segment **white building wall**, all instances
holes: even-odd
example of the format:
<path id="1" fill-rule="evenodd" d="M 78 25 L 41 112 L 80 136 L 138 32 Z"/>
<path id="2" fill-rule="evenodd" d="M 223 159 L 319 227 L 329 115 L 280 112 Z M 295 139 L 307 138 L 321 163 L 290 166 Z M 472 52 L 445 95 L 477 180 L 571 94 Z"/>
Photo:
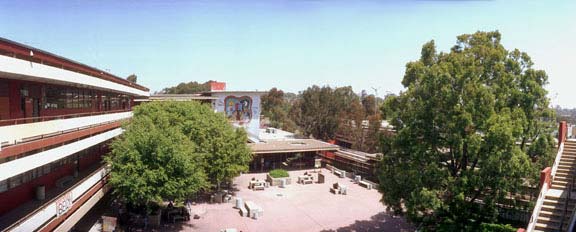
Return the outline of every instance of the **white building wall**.
<path id="1" fill-rule="evenodd" d="M 123 132 L 123 129 L 119 128 L 109 131 L 75 142 L 61 146 L 18 159 L 0 164 L 0 181 L 20 174 L 66 157 L 103 142 L 113 138 L 119 135 Z"/>
<path id="2" fill-rule="evenodd" d="M 0 73 L 22 75 L 41 79 L 71 83 L 84 85 L 115 91 L 126 93 L 131 95 L 144 96 L 149 96 L 149 92 L 141 90 L 124 85 L 102 79 L 87 75 L 54 67 L 15 58 L 0 55 Z"/>
<path id="3" fill-rule="evenodd" d="M 104 114 L 100 115 L 80 117 L 76 118 L 54 120 L 42 122 L 30 123 L 8 126 L 4 126 L 0 127 L 0 151 L 3 144 L 14 144 L 19 142 L 26 138 L 30 138 L 45 135 L 54 134 L 79 128 L 82 128 L 115 121 L 132 118 L 132 112 L 122 112 L 120 113 Z"/>

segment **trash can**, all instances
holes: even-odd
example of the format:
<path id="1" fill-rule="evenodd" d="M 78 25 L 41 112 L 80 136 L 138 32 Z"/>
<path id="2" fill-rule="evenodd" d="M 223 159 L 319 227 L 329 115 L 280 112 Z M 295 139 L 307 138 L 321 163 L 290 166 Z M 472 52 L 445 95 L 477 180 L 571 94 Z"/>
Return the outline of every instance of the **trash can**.
<path id="1" fill-rule="evenodd" d="M 286 179 L 281 179 L 280 182 L 280 186 L 278 187 L 285 188 L 286 183 Z"/>
<path id="2" fill-rule="evenodd" d="M 236 201 L 235 208 L 240 209 L 242 206 L 243 208 L 243 199 L 238 197 L 237 199 L 236 197 Z"/>
<path id="3" fill-rule="evenodd" d="M 39 200 L 44 200 L 45 198 L 45 187 L 44 185 L 40 185 L 36 187 L 36 199 Z"/>
<path id="4" fill-rule="evenodd" d="M 361 176 L 360 175 L 356 175 L 355 178 L 355 183 L 359 183 L 361 180 Z"/>

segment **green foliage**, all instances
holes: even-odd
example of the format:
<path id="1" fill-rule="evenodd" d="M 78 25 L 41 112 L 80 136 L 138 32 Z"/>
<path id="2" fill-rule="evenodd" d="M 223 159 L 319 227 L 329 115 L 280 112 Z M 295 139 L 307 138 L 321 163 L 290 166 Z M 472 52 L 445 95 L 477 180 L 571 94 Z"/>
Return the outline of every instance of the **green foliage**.
<path id="1" fill-rule="evenodd" d="M 276 88 L 272 88 L 267 94 L 262 96 L 261 100 L 262 104 L 262 114 L 270 119 L 270 127 L 280 128 L 284 130 L 293 132 L 298 129 L 295 123 L 289 116 L 291 105 L 284 92 Z"/>
<path id="2" fill-rule="evenodd" d="M 498 224 L 482 223 L 481 226 L 480 231 L 483 232 L 516 232 L 517 230 L 517 228 L 515 228 L 510 225 L 506 224 L 507 225 Z"/>
<path id="3" fill-rule="evenodd" d="M 134 74 L 132 74 L 126 78 L 127 80 L 133 83 L 137 83 L 137 76 Z"/>
<path id="4" fill-rule="evenodd" d="M 247 138 L 245 132 L 241 130 L 234 130 L 223 115 L 215 113 L 209 106 L 194 102 L 151 102 L 134 108 L 134 115 L 131 122 L 125 125 L 125 133 L 112 142 L 112 154 L 105 158 L 111 169 L 110 183 L 114 188 L 114 193 L 132 203 L 139 205 L 147 205 L 151 202 L 155 202 L 167 199 L 181 200 L 203 189 L 207 189 L 211 184 L 219 186 L 220 182 L 229 180 L 243 171 L 247 170 L 247 165 L 252 157 L 249 149 L 246 145 Z"/>
<path id="5" fill-rule="evenodd" d="M 289 173 L 285 170 L 281 169 L 274 169 L 269 172 L 270 176 L 274 178 L 280 178 L 289 177 Z"/>
<path id="6" fill-rule="evenodd" d="M 209 81 L 204 83 L 199 83 L 195 81 L 190 81 L 192 82 L 185 83 L 181 83 L 176 86 L 165 88 L 162 91 L 162 93 L 167 94 L 192 94 L 210 91 L 210 86 Z"/>
<path id="7" fill-rule="evenodd" d="M 381 145 L 384 155 L 379 168 L 380 189 L 383 194 L 382 201 L 397 212 L 405 211 L 412 220 L 431 226 L 438 225 L 436 229 L 462 230 L 479 227 L 481 222 L 494 222 L 498 214 L 497 204 L 508 205 L 510 201 L 505 201 L 507 196 L 513 196 L 523 190 L 522 185 L 537 172 L 527 152 L 537 159 L 550 150 L 549 134 L 554 115 L 548 107 L 549 101 L 546 97 L 547 74 L 541 70 L 534 70 L 529 55 L 518 50 L 508 51 L 501 45 L 499 32 L 478 32 L 474 34 L 458 36 L 457 44 L 447 53 L 437 53 L 433 41 L 423 46 L 420 60 L 408 63 L 402 83 L 407 89 L 398 96 L 386 97 L 382 112 L 396 130 L 396 135 L 384 138 Z M 536 146 L 530 149 L 527 144 L 531 141 L 536 141 Z"/>
<path id="8" fill-rule="evenodd" d="M 358 96 L 353 92 L 351 87 L 343 87 L 334 89 L 328 86 L 321 87 L 314 85 L 301 93 L 299 99 L 293 107 L 295 113 L 291 115 L 299 126 L 303 131 L 305 135 L 311 135 L 316 138 L 327 140 L 333 139 L 341 124 L 364 116 L 363 109 Z"/>

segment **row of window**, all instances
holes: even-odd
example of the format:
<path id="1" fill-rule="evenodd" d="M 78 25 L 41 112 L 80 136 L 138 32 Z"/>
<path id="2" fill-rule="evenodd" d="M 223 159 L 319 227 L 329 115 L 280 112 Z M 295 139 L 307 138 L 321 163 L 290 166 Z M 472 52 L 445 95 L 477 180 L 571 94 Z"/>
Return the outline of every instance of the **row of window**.
<path id="1" fill-rule="evenodd" d="M 67 88 L 52 86 L 47 86 L 44 93 L 43 100 L 44 109 L 77 109 L 92 108 L 95 103 L 96 97 L 95 91 L 91 90 L 75 88 Z M 117 109 L 127 109 L 129 106 L 130 99 L 127 95 L 111 94 L 103 94 L 101 98 L 104 110 Z"/>
<path id="2" fill-rule="evenodd" d="M 45 90 L 44 104 L 44 109 L 64 109 L 87 108 L 91 108 L 94 100 L 96 96 L 93 90 L 89 90 L 74 88 L 64 88 L 51 86 L 47 86 Z"/>

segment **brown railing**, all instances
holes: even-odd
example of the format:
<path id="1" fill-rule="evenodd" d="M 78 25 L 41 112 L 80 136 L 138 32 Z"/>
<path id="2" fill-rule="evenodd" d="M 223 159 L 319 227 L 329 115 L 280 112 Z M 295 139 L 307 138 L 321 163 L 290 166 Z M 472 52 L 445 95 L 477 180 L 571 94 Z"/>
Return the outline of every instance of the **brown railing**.
<path id="1" fill-rule="evenodd" d="M 82 117 L 99 115 L 115 113 L 128 112 L 132 110 L 121 109 L 123 110 L 99 111 L 101 112 L 91 112 L 83 113 L 69 114 L 53 116 L 48 116 L 34 117 L 22 118 L 12 119 L 0 120 L 0 126 L 5 126 L 23 124 L 37 122 L 41 122 L 54 120 L 74 118 Z"/>

